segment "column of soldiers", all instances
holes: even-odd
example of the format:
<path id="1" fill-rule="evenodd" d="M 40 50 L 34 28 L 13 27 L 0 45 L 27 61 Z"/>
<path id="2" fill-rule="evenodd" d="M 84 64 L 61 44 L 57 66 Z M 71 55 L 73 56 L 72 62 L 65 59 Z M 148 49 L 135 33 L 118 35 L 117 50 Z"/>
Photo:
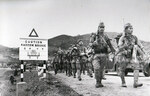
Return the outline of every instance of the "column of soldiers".
<path id="1" fill-rule="evenodd" d="M 76 78 L 76 74 L 79 81 L 83 80 L 82 79 L 81 74 L 83 73 L 84 75 L 86 70 L 87 72 L 87 74 L 91 77 L 93 77 L 93 71 L 95 76 L 96 82 L 95 86 L 96 88 L 103 87 L 102 80 L 104 77 L 104 70 L 107 63 L 109 53 L 112 53 L 114 57 L 118 57 L 119 58 L 115 59 L 119 65 L 118 69 L 119 69 L 121 81 L 122 82 L 121 86 L 123 87 L 127 87 L 125 80 L 125 70 L 127 66 L 129 63 L 133 63 L 135 65 L 134 68 L 134 82 L 133 87 L 135 88 L 140 87 L 144 84 L 138 83 L 139 67 L 139 63 L 136 57 L 138 56 L 142 56 L 142 58 L 145 54 L 143 47 L 139 41 L 137 37 L 132 34 L 133 30 L 132 24 L 128 23 L 124 26 L 124 31 L 122 35 L 121 34 L 117 40 L 117 49 L 115 50 L 111 43 L 110 39 L 109 38 L 105 33 L 104 30 L 105 30 L 105 26 L 103 22 L 100 22 L 96 33 L 92 33 L 89 39 L 89 43 L 88 47 L 85 47 L 82 40 L 78 40 L 77 42 L 78 43 L 73 45 L 65 52 L 63 52 L 59 47 L 59 49 L 53 60 L 55 72 L 56 75 L 59 68 L 62 72 L 63 68 L 66 72 L 66 75 L 71 76 L 72 74 L 73 78 Z M 60 53 L 63 54 L 65 55 L 60 55 Z M 60 62 L 63 61 L 65 62 Z"/>
<path id="2" fill-rule="evenodd" d="M 77 44 L 72 45 L 68 50 L 64 51 L 60 48 L 59 48 L 57 53 L 54 54 L 54 56 L 53 61 L 52 61 L 55 73 L 56 74 L 59 72 L 57 71 L 63 72 L 63 69 L 66 73 L 66 75 L 71 76 L 72 74 L 73 78 L 76 78 L 76 74 L 79 81 L 81 81 L 82 80 L 81 75 L 81 73 L 85 74 L 86 69 L 87 71 L 89 76 L 92 77 L 93 77 L 93 76 L 92 72 L 93 74 L 92 68 L 93 70 L 92 62 L 92 56 L 90 55 L 94 55 L 92 53 L 88 54 L 87 54 L 86 50 L 87 51 L 86 47 L 83 45 L 83 41 L 81 39 L 77 41 Z M 64 55 L 62 55 L 60 57 L 60 53 Z M 87 58 L 90 57 L 91 59 Z M 59 61 L 64 61 L 62 62 Z"/>

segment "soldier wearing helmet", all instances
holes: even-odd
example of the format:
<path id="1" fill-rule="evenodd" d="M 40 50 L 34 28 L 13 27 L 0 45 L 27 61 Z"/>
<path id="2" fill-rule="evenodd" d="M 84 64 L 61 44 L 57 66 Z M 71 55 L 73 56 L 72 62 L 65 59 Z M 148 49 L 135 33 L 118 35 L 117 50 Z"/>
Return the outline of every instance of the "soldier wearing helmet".
<path id="1" fill-rule="evenodd" d="M 77 67 L 77 70 L 78 77 L 80 80 L 81 76 L 82 71 L 84 75 L 85 73 L 87 61 L 87 57 L 88 58 L 86 54 L 86 48 L 83 44 L 83 42 L 80 38 L 77 43 L 77 46 L 79 50 L 79 62 L 80 62 L 78 66 L 79 67 L 79 71 Z"/>
<path id="2" fill-rule="evenodd" d="M 120 38 L 118 42 L 118 52 L 119 50 L 118 54 L 119 53 L 118 55 L 119 59 L 118 57 L 119 61 L 119 67 L 120 75 L 122 83 L 122 87 L 128 87 L 126 86 L 125 77 L 125 70 L 127 66 L 129 63 L 133 63 L 134 65 L 134 82 L 133 86 L 134 88 L 139 87 L 141 87 L 143 84 L 138 83 L 139 67 L 139 63 L 137 59 L 136 58 L 137 55 L 141 55 L 143 56 L 144 54 L 143 47 L 136 36 L 132 35 L 133 31 L 133 28 L 131 24 L 129 23 L 127 23 L 124 27 L 124 32 L 123 34 Z"/>
<path id="3" fill-rule="evenodd" d="M 70 53 L 71 57 L 71 65 L 74 79 L 75 77 L 76 79 L 77 66 L 78 64 L 79 66 L 79 51 L 76 45 L 72 45 L 72 48 Z M 78 79 L 81 80 L 81 77 L 80 79 L 78 75 Z M 79 68 L 78 67 L 78 69 L 79 69 Z"/>
<path id="4" fill-rule="evenodd" d="M 62 73 L 64 70 L 63 58 L 64 52 L 61 48 L 60 46 L 57 52 L 59 58 L 59 62 L 60 70 Z"/>
<path id="5" fill-rule="evenodd" d="M 100 22 L 99 26 L 98 27 L 97 33 L 96 34 L 92 34 L 92 35 L 90 39 L 90 43 L 89 45 L 93 48 L 94 52 L 94 57 L 92 62 L 93 64 L 95 76 L 96 82 L 95 88 L 96 86 L 96 88 L 103 87 L 103 85 L 101 81 L 102 81 L 103 75 L 103 71 L 105 66 L 107 62 L 106 59 L 107 61 L 108 53 L 108 48 L 110 48 L 112 52 L 116 52 L 115 51 L 111 43 L 109 38 L 108 37 L 104 32 L 105 27 L 103 22 Z"/>
<path id="6" fill-rule="evenodd" d="M 54 53 L 54 57 L 52 61 L 53 66 L 55 74 L 56 75 L 59 69 L 59 58 L 57 53 Z"/>

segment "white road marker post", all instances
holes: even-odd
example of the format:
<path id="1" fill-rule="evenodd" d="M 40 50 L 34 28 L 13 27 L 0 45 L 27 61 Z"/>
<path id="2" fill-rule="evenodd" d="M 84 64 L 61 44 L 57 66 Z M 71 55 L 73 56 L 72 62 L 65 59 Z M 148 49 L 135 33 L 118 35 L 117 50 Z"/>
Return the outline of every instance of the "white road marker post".
<path id="1" fill-rule="evenodd" d="M 42 73 L 44 75 L 38 79 L 40 80 L 44 78 L 46 78 L 46 61 L 44 61 L 43 67 L 39 67 L 38 65 L 38 75 L 39 77 Z"/>
<path id="2" fill-rule="evenodd" d="M 24 67 L 23 60 L 21 60 L 21 82 L 23 82 L 24 74 L 23 75 Z"/>
<path id="3" fill-rule="evenodd" d="M 16 86 L 16 96 L 28 96 L 28 92 L 26 91 L 27 87 L 27 83 L 22 81 L 25 81 L 23 80 L 24 76 L 23 72 L 24 70 L 23 60 L 21 60 L 21 66 L 20 64 L 21 70 L 21 76 L 20 74 L 21 78 L 21 82 L 18 82 Z"/>

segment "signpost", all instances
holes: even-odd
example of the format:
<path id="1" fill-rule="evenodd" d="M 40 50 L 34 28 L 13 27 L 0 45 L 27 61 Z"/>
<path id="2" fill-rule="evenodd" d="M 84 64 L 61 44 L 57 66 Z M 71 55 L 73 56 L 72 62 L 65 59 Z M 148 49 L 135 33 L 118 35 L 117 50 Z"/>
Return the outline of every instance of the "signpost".
<path id="1" fill-rule="evenodd" d="M 23 93 L 24 95 L 25 96 L 26 96 L 24 91 L 23 90 L 24 90 L 28 87 L 26 87 L 26 83 L 24 82 L 23 81 L 23 71 L 24 67 L 23 60 L 44 60 L 43 65 L 43 67 L 38 67 L 38 70 L 43 70 L 40 72 L 43 72 L 43 77 L 40 78 L 46 78 L 46 60 L 48 60 L 48 41 L 47 39 L 43 39 L 39 38 L 38 34 L 36 33 L 35 29 L 32 29 L 31 34 L 30 32 L 29 37 L 25 38 L 20 38 L 19 56 L 19 60 L 21 60 L 21 82 L 17 84 L 17 96 L 22 96 Z M 22 90 L 20 90 L 21 88 Z"/>
<path id="2" fill-rule="evenodd" d="M 43 39 L 31 38 L 20 38 L 20 42 L 19 55 L 19 59 L 22 60 L 48 60 L 48 43 L 47 39 Z"/>

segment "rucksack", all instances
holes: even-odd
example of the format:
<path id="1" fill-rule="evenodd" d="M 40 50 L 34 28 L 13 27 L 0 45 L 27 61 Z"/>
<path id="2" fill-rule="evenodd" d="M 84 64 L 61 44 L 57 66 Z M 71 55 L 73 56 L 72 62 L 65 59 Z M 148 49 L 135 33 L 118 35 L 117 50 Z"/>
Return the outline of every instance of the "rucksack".
<path id="1" fill-rule="evenodd" d="M 73 47 L 72 51 L 71 52 L 71 56 L 79 56 L 79 49 L 77 47 Z"/>

